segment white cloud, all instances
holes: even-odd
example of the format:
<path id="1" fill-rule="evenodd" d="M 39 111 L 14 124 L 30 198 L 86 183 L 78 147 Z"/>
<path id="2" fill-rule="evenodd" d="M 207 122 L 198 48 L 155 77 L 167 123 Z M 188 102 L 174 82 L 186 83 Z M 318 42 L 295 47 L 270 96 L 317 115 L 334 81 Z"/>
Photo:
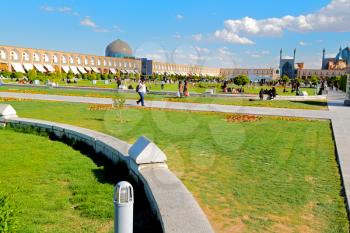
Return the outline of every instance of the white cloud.
<path id="1" fill-rule="evenodd" d="M 208 48 L 198 47 L 200 46 L 196 46 L 192 48 L 196 49 L 194 50 L 196 51 L 200 54 L 206 54 L 210 53 L 210 50 Z"/>
<path id="2" fill-rule="evenodd" d="M 201 41 L 203 39 L 203 35 L 201 34 L 194 34 L 196 35 L 192 35 L 192 38 L 196 41 Z"/>
<path id="3" fill-rule="evenodd" d="M 350 32 L 350 17 L 349 13 L 350 9 L 350 0 L 332 0 L 328 5 L 315 12 L 306 15 L 292 16 L 288 15 L 278 18 L 256 19 L 249 17 L 245 17 L 241 19 L 232 19 L 224 21 L 224 28 L 216 31 L 215 33 L 215 37 L 232 43 L 243 44 L 251 44 L 255 43 L 248 37 L 253 36 L 279 36 L 283 35 L 284 31 L 305 32 Z"/>
<path id="4" fill-rule="evenodd" d="M 246 51 L 245 53 L 251 57 L 254 58 L 260 58 L 265 56 L 271 53 L 269 52 L 271 51 L 265 50 L 261 51 Z"/>
<path id="5" fill-rule="evenodd" d="M 299 44 L 301 46 L 307 46 L 311 45 L 311 43 L 303 42 L 305 41 L 300 41 Z"/>
<path id="6" fill-rule="evenodd" d="M 83 26 L 94 28 L 96 28 L 97 27 L 95 22 L 90 18 L 92 17 L 86 16 L 85 18 L 80 21 L 80 25 Z"/>
<path id="7" fill-rule="evenodd" d="M 176 19 L 181 20 L 185 17 L 184 16 L 180 14 L 177 14 L 176 17 Z"/>
<path id="8" fill-rule="evenodd" d="M 182 37 L 177 31 L 172 37 L 176 39 L 181 39 Z"/>
<path id="9" fill-rule="evenodd" d="M 110 30 L 105 28 L 96 28 L 92 31 L 102 33 L 106 33 L 110 32 Z"/>
<path id="10" fill-rule="evenodd" d="M 52 7 L 48 6 L 41 6 L 40 8 L 42 11 L 51 12 L 52 12 L 56 10 Z"/>
<path id="11" fill-rule="evenodd" d="M 72 12 L 72 8 L 68 7 L 64 6 L 66 7 L 62 7 L 57 9 L 58 11 L 63 13 Z"/>
<path id="12" fill-rule="evenodd" d="M 123 31 L 122 28 L 117 25 L 115 25 L 112 27 L 113 31 L 120 33 L 124 32 Z"/>
<path id="13" fill-rule="evenodd" d="M 73 10 L 72 8 L 67 6 L 59 7 L 46 6 L 42 6 L 41 5 L 40 10 L 47 12 L 55 12 L 71 15 L 75 16 L 79 16 L 79 13 L 74 11 Z"/>
<path id="14" fill-rule="evenodd" d="M 123 31 L 119 27 L 115 25 L 111 28 L 103 27 L 99 26 L 92 20 L 90 16 L 86 16 L 80 20 L 80 25 L 86 27 L 92 28 L 93 33 L 94 32 L 101 33 L 117 32 L 119 33 Z M 80 14 L 72 9 L 72 8 L 67 6 L 59 7 L 46 6 L 42 6 L 41 5 L 40 10 L 47 12 L 55 12 L 64 14 L 78 17 Z"/>

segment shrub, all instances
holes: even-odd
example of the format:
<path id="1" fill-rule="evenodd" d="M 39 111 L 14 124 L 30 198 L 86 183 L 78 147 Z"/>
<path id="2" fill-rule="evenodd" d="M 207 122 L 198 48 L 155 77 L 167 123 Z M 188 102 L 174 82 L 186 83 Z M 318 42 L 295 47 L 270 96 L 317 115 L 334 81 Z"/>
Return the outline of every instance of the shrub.
<path id="1" fill-rule="evenodd" d="M 70 70 L 67 75 L 67 78 L 71 80 L 73 80 L 74 76 L 75 77 L 73 72 Z"/>
<path id="2" fill-rule="evenodd" d="M 107 80 L 108 78 L 108 74 L 102 74 L 101 77 L 102 80 Z"/>
<path id="3" fill-rule="evenodd" d="M 78 79 L 82 79 L 82 75 L 81 74 L 77 74 L 76 77 Z"/>
<path id="4" fill-rule="evenodd" d="M 240 75 L 236 77 L 235 77 L 233 81 L 235 82 L 233 83 L 239 86 L 243 86 L 249 83 L 250 80 L 249 79 L 246 75 Z"/>
<path id="5" fill-rule="evenodd" d="M 89 79 L 89 74 L 82 74 L 82 79 L 85 80 Z"/>
<path id="6" fill-rule="evenodd" d="M 132 85 L 130 84 L 129 83 L 128 88 L 129 90 L 133 90 L 134 89 Z"/>
<path id="7" fill-rule="evenodd" d="M 98 79 L 97 78 L 96 74 L 94 73 L 90 74 L 88 74 L 87 79 L 91 81 L 94 80 Z"/>
<path id="8" fill-rule="evenodd" d="M 14 79 L 22 79 L 24 75 L 23 73 L 19 72 L 14 72 L 11 74 L 11 78 Z"/>
<path id="9" fill-rule="evenodd" d="M 7 78 L 10 78 L 12 73 L 8 71 L 3 71 L 0 73 L 3 77 Z"/>
<path id="10" fill-rule="evenodd" d="M 347 82 L 347 77 L 348 76 L 344 75 L 340 77 L 339 84 L 339 89 L 345 92 L 348 90 L 346 90 Z"/>
<path id="11" fill-rule="evenodd" d="M 27 76 L 29 80 L 34 81 L 37 77 L 37 71 L 36 73 L 35 69 L 32 69 L 28 71 Z"/>
<path id="12" fill-rule="evenodd" d="M 16 232 L 17 228 L 17 221 L 15 217 L 15 215 L 16 211 L 10 206 L 8 196 L 6 196 L 0 195 L 0 232 L 5 233 L 9 233 Z"/>
<path id="13" fill-rule="evenodd" d="M 108 79 L 112 79 L 110 80 L 114 79 L 114 75 L 113 74 L 109 74 L 108 77 Z"/>

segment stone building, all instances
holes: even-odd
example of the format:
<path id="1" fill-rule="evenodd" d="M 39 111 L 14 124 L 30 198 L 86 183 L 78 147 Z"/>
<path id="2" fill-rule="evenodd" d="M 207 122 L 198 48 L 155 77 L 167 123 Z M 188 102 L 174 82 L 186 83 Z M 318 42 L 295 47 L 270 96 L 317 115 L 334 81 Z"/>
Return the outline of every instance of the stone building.
<path id="1" fill-rule="evenodd" d="M 294 53 L 292 58 L 287 57 L 283 57 L 283 51 L 281 48 L 280 53 L 280 63 L 279 67 L 280 71 L 280 77 L 282 77 L 285 75 L 286 75 L 290 78 L 295 78 L 297 74 L 297 66 L 295 61 L 296 59 L 296 49 L 294 49 Z"/>
<path id="2" fill-rule="evenodd" d="M 344 49 L 343 49 L 340 47 L 338 54 L 333 58 L 326 58 L 325 55 L 326 51 L 324 48 L 323 51 L 322 65 L 321 68 L 323 70 L 342 70 L 347 68 L 350 64 L 350 48 L 348 47 Z"/>
<path id="3" fill-rule="evenodd" d="M 250 77 L 250 78 L 254 77 L 257 79 L 277 79 L 279 76 L 279 72 L 277 69 L 269 68 L 263 69 L 259 69 L 235 68 L 221 68 L 220 71 L 220 75 L 222 76 L 230 79 L 236 77 L 240 75 L 246 75 Z"/>
<path id="4" fill-rule="evenodd" d="M 127 74 L 132 74 L 141 73 L 141 60 L 132 57 L 132 52 L 125 47 L 126 43 L 119 40 L 116 40 L 106 47 L 106 54 L 111 56 L 100 56 L 69 52 L 17 47 L 11 46 L 0 46 L 0 70 L 4 70 L 20 72 L 24 73 L 32 69 L 36 69 L 37 71 L 45 73 L 48 72 L 63 72 L 67 73 L 70 71 L 76 74 L 82 74 L 94 72 L 95 73 L 109 73 L 116 74 L 117 71 Z"/>

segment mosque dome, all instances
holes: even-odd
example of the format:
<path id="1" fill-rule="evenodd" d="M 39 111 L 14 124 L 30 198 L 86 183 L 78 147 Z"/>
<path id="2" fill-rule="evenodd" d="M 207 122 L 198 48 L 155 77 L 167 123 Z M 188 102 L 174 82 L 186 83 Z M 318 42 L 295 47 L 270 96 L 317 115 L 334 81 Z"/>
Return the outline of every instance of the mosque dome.
<path id="1" fill-rule="evenodd" d="M 350 48 L 348 47 L 347 47 L 343 49 L 340 49 L 339 53 L 337 54 L 336 59 L 337 61 L 342 60 L 346 61 L 348 65 L 349 63 L 350 65 Z"/>
<path id="2" fill-rule="evenodd" d="M 122 58 L 133 57 L 132 50 L 130 46 L 125 42 L 119 39 L 117 39 L 109 44 L 106 48 L 105 51 L 105 56 L 110 57 L 117 57 Z"/>

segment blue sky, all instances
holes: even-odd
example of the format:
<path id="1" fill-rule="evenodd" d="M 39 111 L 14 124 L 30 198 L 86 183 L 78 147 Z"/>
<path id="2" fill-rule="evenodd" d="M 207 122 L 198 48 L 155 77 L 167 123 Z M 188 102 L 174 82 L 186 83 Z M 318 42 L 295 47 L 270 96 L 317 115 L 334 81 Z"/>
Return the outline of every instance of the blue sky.
<path id="1" fill-rule="evenodd" d="M 0 32 L 0 44 L 77 52 L 100 55 L 104 55 L 104 49 L 108 43 L 118 38 L 127 41 L 133 49 L 136 56 L 147 57 L 168 62 L 187 63 L 217 67 L 277 67 L 280 47 L 284 49 L 284 55 L 292 55 L 293 48 L 297 48 L 297 61 L 304 61 L 307 68 L 320 68 L 322 49 L 326 48 L 328 56 L 334 56 L 340 45 L 344 47 L 350 44 L 350 15 L 350 0 L 287 0 L 283 1 L 275 0 L 253 0 L 247 1 L 223 0 L 206 0 L 202 1 L 192 0 L 137 0 L 123 1 L 111 0 L 107 1 L 77 0 L 53 1 L 33 0 L 3 0 L 1 18 L 5 21 Z"/>

